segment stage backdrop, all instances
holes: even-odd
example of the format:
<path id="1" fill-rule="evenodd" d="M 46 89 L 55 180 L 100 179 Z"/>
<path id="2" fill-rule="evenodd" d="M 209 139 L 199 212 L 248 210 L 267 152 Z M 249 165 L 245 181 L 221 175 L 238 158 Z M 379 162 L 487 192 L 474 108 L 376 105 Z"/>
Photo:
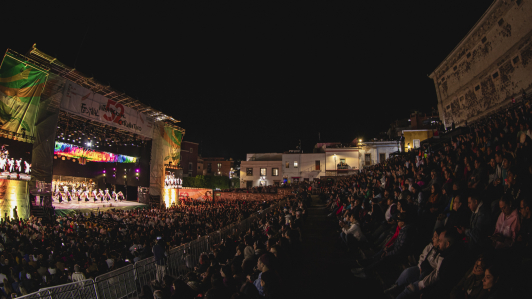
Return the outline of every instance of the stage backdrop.
<path id="1" fill-rule="evenodd" d="M 186 197 L 196 200 L 212 200 L 212 189 L 196 188 L 185 188 L 183 189 L 164 189 L 164 193 L 163 200 L 166 207 L 169 207 L 176 202 L 176 199 Z"/>
<path id="2" fill-rule="evenodd" d="M 34 136 L 35 119 L 38 105 L 48 77 L 47 71 L 16 57 L 10 53 L 6 53 L 0 67 L 0 128 L 6 130 L 17 133 L 25 133 Z"/>
<path id="3" fill-rule="evenodd" d="M 114 101 L 72 82 L 67 81 L 60 107 L 61 109 L 70 113 L 82 116 L 86 118 L 98 121 L 102 123 L 138 134 L 149 138 L 153 138 L 153 119 L 145 114 L 141 113 L 134 109 L 127 107 L 120 103 Z"/>

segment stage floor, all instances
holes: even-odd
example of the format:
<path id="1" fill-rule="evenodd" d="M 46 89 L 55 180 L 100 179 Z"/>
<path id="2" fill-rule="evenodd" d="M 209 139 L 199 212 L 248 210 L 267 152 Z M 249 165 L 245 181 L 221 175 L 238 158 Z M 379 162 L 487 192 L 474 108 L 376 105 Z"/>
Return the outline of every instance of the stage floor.
<path id="1" fill-rule="evenodd" d="M 104 211 L 114 209 L 121 209 L 126 210 L 140 208 L 148 207 L 147 205 L 133 201 L 113 202 L 115 201 L 107 203 L 105 202 L 100 202 L 64 203 L 66 202 L 61 203 L 53 202 L 52 205 L 54 206 L 56 215 L 63 216 L 73 213 L 77 213 L 80 212 L 84 213 L 100 211 Z"/>

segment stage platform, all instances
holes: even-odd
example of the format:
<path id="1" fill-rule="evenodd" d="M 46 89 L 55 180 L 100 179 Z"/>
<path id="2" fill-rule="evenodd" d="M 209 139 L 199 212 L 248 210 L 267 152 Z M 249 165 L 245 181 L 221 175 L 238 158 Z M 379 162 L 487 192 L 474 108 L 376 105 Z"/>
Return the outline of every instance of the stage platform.
<path id="1" fill-rule="evenodd" d="M 94 202 L 90 202 L 74 203 L 62 203 L 52 202 L 55 209 L 55 214 L 59 216 L 65 216 L 74 213 L 83 212 L 81 213 L 95 212 L 99 210 L 103 211 L 115 209 L 127 210 L 139 208 L 144 208 L 148 207 L 148 205 L 140 203 L 134 201 L 110 202 Z"/>

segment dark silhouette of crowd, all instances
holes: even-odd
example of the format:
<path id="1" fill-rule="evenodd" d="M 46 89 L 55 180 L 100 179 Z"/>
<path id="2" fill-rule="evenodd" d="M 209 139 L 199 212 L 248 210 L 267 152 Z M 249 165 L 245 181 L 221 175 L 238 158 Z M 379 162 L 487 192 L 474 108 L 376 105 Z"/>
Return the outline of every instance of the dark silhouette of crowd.
<path id="1" fill-rule="evenodd" d="M 339 246 L 357 258 L 357 266 L 351 269 L 354 276 L 363 279 L 385 278 L 384 293 L 403 298 L 522 298 L 523 294 L 530 294 L 530 282 L 532 278 L 532 222 L 531 217 L 532 147 L 531 130 L 532 112 L 528 102 L 492 115 L 470 126 L 455 130 L 450 140 L 441 135 L 442 143 L 412 150 L 365 169 L 356 175 L 339 179 L 321 195 L 329 217 L 336 217 L 339 222 Z"/>
<path id="2" fill-rule="evenodd" d="M 286 298 L 290 281 L 293 276 L 292 267 L 298 260 L 302 247 L 302 233 L 303 223 L 308 215 L 306 210 L 310 202 L 310 195 L 305 189 L 286 201 L 284 205 L 277 208 L 252 223 L 247 231 L 236 232 L 210 248 L 209 252 L 202 253 L 197 264 L 188 274 L 177 278 L 169 275 L 162 275 L 162 279 L 153 280 L 149 285 L 143 285 L 140 298 L 210 298 L 214 299 L 235 298 Z"/>
<path id="3" fill-rule="evenodd" d="M 0 223 L 0 297 L 19 296 L 43 288 L 91 278 L 139 261 L 157 253 L 154 249 L 158 240 L 164 240 L 165 250 L 184 244 L 246 218 L 253 213 L 267 209 L 275 201 L 243 201 L 235 200 L 229 201 L 222 200 L 215 202 L 189 201 L 170 208 L 102 211 L 88 214 L 77 214 L 66 217 L 56 217 L 52 223 L 33 217 L 27 220 L 22 220 L 17 217 Z"/>

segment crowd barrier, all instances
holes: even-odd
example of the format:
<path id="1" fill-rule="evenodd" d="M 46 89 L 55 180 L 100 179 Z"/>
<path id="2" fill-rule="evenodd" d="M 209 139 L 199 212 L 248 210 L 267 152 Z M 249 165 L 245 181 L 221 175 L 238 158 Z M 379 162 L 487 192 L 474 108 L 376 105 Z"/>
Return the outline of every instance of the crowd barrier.
<path id="1" fill-rule="evenodd" d="M 89 279 L 79 282 L 73 283 L 42 289 L 34 293 L 22 296 L 17 298 L 31 299 L 35 298 L 52 299 L 69 299 L 73 298 L 102 299 L 133 298 L 140 294 L 142 286 L 149 285 L 152 281 L 156 279 L 156 264 L 153 256 L 132 264 L 96 277 L 94 280 Z M 285 204 L 285 201 L 281 201 L 276 204 L 264 210 L 260 213 L 255 213 L 246 219 L 238 223 L 232 224 L 208 235 L 201 237 L 186 244 L 173 248 L 169 250 L 165 264 L 165 274 L 177 277 L 194 270 L 194 266 L 198 264 L 200 255 L 209 252 L 213 244 L 217 244 L 229 236 L 233 236 L 248 230 L 253 222 L 259 219 L 263 219 L 275 209 Z"/>

